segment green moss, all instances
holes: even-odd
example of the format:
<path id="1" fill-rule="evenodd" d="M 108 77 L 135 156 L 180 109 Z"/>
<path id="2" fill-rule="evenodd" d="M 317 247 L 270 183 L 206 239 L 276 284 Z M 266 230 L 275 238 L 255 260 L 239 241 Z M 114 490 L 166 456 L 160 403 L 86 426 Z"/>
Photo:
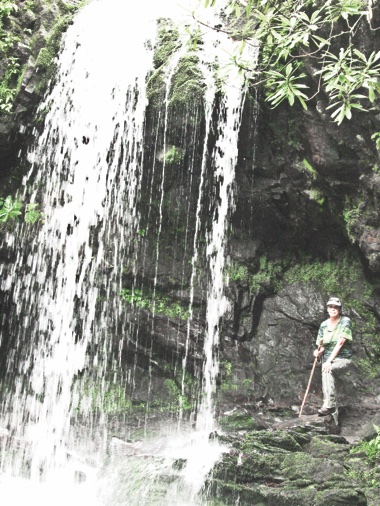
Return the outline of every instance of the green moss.
<path id="1" fill-rule="evenodd" d="M 198 66 L 199 59 L 194 52 L 181 58 L 175 71 L 172 79 L 171 88 L 169 96 L 170 106 L 173 107 L 185 106 L 191 103 L 200 103 L 203 101 L 204 89 L 205 85 L 202 73 Z"/>
<path id="2" fill-rule="evenodd" d="M 342 440 L 341 445 L 333 441 L 327 436 L 319 436 L 312 438 L 310 443 L 307 447 L 307 451 L 314 457 L 326 457 L 330 459 L 336 460 L 340 460 L 349 454 L 350 448 L 349 444 L 344 444 Z"/>
<path id="3" fill-rule="evenodd" d="M 41 77 L 38 88 L 37 88 L 40 93 L 44 92 L 50 79 L 54 76 L 56 69 L 56 64 L 55 59 L 59 53 L 62 37 L 73 20 L 73 14 L 65 14 L 67 15 L 59 16 L 46 41 L 46 46 L 41 49 L 37 58 L 36 67 Z"/>
<path id="4" fill-rule="evenodd" d="M 16 57 L 10 57 L 5 60 L 5 72 L 0 82 L 0 111 L 4 113 L 10 113 L 12 110 L 14 98 L 15 98 L 19 84 L 19 80 L 22 70 Z"/>
<path id="5" fill-rule="evenodd" d="M 279 285 L 284 269 L 286 265 L 286 261 L 271 261 L 264 257 L 260 257 L 259 262 L 259 267 L 258 272 L 250 276 L 249 283 L 250 289 L 252 293 L 257 293 L 263 285 L 270 288 L 271 290 L 276 291 L 279 289 Z"/>
<path id="6" fill-rule="evenodd" d="M 325 198 L 322 192 L 319 190 L 312 188 L 309 194 L 311 199 L 315 201 L 320 205 L 322 206 L 324 204 L 325 200 Z"/>
<path id="7" fill-rule="evenodd" d="M 248 282 L 248 270 L 246 266 L 235 262 L 234 261 L 225 268 L 225 272 L 229 279 L 229 280 L 234 281 Z"/>
<path id="8" fill-rule="evenodd" d="M 228 416 L 223 416 L 218 419 L 219 424 L 223 430 L 231 431 L 248 430 L 252 430 L 256 431 L 261 429 L 257 421 L 251 416 L 247 414 L 233 414 Z"/>
<path id="9" fill-rule="evenodd" d="M 162 153 L 159 157 L 159 159 L 162 163 L 164 160 L 167 165 L 174 165 L 179 164 L 184 161 L 185 151 L 181 148 L 179 148 L 173 145 L 168 147 L 165 153 Z"/>
<path id="10" fill-rule="evenodd" d="M 149 78 L 147 82 L 146 94 L 149 101 L 150 105 L 153 109 L 160 109 L 165 101 L 166 95 L 166 84 L 164 78 L 164 73 L 162 69 L 159 69 L 152 74 Z"/>
<path id="11" fill-rule="evenodd" d="M 173 23 L 170 19 L 161 18 L 156 22 L 158 23 L 157 38 L 156 46 L 155 46 L 153 59 L 154 67 L 158 68 L 167 63 L 170 57 L 180 46 L 179 34 L 177 29 Z"/>
<path id="12" fill-rule="evenodd" d="M 353 229 L 355 225 L 359 220 L 359 218 L 362 222 L 365 218 L 365 213 L 363 213 L 363 203 L 361 202 L 355 204 L 350 198 L 346 197 L 345 203 L 345 207 L 343 212 L 343 216 L 346 226 L 347 235 L 352 243 L 354 243 L 356 239 L 353 233 Z"/>
<path id="13" fill-rule="evenodd" d="M 182 304 L 174 301 L 163 294 L 158 293 L 157 291 L 154 293 L 147 289 L 143 291 L 138 289 L 123 289 L 120 296 L 129 304 L 139 308 L 146 309 L 157 314 L 164 315 L 170 318 L 178 318 L 184 320 L 188 319 L 188 307 L 186 307 Z"/>

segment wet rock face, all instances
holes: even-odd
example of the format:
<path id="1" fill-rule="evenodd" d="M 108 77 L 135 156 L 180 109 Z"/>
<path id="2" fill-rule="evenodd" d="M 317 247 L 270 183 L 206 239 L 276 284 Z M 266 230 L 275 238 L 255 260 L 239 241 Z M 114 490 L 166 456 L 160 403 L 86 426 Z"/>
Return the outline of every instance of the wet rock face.
<path id="1" fill-rule="evenodd" d="M 9 186 L 12 192 L 15 184 L 6 180 L 11 174 L 15 181 L 15 170 L 19 163 L 18 158 L 20 151 L 24 150 L 33 138 L 33 129 L 38 128 L 43 120 L 43 116 L 36 117 L 35 112 L 47 88 L 48 83 L 54 74 L 54 59 L 59 51 L 61 37 L 72 21 L 73 15 L 82 3 L 81 0 L 52 0 L 48 2 L 37 0 L 29 3 L 23 0 L 16 0 L 17 9 L 4 22 L 3 30 L 12 42 L 2 52 L 0 59 L 0 78 L 4 79 L 13 61 L 17 63 L 17 71 L 7 85 L 16 92 L 13 107 L 7 112 L 2 112 L 0 116 L 0 180 Z"/>

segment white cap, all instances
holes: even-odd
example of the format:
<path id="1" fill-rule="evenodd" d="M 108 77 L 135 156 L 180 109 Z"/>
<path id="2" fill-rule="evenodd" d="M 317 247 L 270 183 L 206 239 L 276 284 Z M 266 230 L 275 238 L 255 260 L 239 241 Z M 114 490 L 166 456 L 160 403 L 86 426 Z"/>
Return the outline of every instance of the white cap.
<path id="1" fill-rule="evenodd" d="M 342 304 L 339 298 L 335 297 L 330 297 L 329 301 L 327 302 L 327 306 L 331 305 L 342 306 Z"/>

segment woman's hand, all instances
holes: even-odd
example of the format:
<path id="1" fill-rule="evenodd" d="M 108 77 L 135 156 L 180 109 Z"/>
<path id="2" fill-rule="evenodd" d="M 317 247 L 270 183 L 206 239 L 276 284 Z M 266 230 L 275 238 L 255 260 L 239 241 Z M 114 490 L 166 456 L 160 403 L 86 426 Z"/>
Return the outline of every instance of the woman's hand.
<path id="1" fill-rule="evenodd" d="M 326 373 L 330 373 L 332 368 L 332 364 L 331 362 L 327 362 L 323 364 L 322 368 L 322 372 Z"/>
<path id="2" fill-rule="evenodd" d="M 318 358 L 322 355 L 325 350 L 326 349 L 322 347 L 318 349 L 313 352 L 314 357 Z"/>

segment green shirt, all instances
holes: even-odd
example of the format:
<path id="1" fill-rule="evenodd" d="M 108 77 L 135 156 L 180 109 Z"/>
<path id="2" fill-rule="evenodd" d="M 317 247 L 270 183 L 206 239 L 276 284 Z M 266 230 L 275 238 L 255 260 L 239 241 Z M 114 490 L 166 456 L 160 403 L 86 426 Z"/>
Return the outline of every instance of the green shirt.
<path id="1" fill-rule="evenodd" d="M 325 320 L 320 326 L 317 337 L 316 343 L 318 347 L 322 340 L 323 342 L 322 346 L 325 348 L 324 355 L 325 359 L 329 357 L 338 341 L 342 338 L 347 339 L 340 350 L 338 357 L 343 358 L 352 358 L 352 328 L 351 321 L 348 317 L 342 316 L 335 327 L 331 332 L 328 328 L 328 324 L 329 320 Z"/>

